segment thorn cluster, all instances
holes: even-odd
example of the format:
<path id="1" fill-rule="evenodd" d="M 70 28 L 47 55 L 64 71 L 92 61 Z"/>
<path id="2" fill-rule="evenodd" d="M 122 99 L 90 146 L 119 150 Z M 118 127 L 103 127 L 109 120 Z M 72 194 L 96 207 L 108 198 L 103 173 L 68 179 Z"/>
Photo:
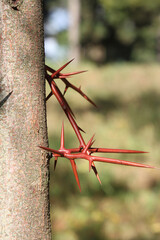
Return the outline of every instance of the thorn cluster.
<path id="1" fill-rule="evenodd" d="M 46 102 L 54 94 L 66 115 L 79 141 L 79 148 L 66 149 L 64 142 L 64 124 L 62 124 L 61 137 L 61 141 L 59 150 L 57 150 L 41 146 L 39 147 L 49 152 L 51 152 L 53 157 L 55 158 L 54 169 L 56 168 L 58 157 L 63 157 L 69 159 L 72 167 L 73 172 L 79 188 L 81 192 L 81 188 L 76 166 L 75 159 L 83 159 L 88 160 L 89 164 L 89 171 L 92 169 L 101 185 L 101 181 L 95 166 L 95 162 L 104 162 L 109 163 L 126 165 L 130 166 L 148 168 L 156 168 L 149 165 L 143 164 L 127 161 L 122 160 L 103 157 L 95 156 L 91 155 L 94 153 L 145 153 L 147 152 L 134 150 L 114 149 L 102 148 L 92 147 L 94 140 L 94 136 L 89 140 L 87 144 L 85 142 L 80 131 L 84 131 L 76 124 L 74 113 L 73 113 L 64 96 L 69 87 L 77 92 L 89 102 L 96 107 L 96 104 L 82 91 L 80 87 L 78 88 L 69 82 L 66 78 L 80 73 L 87 72 L 85 71 L 81 71 L 64 74 L 60 73 L 69 63 L 73 61 L 73 59 L 68 62 L 58 69 L 57 71 L 47 66 L 45 69 L 46 71 L 45 75 L 49 85 L 52 90 L 46 98 Z M 54 79 L 60 79 L 65 85 L 64 93 L 62 94 L 57 85 Z"/>

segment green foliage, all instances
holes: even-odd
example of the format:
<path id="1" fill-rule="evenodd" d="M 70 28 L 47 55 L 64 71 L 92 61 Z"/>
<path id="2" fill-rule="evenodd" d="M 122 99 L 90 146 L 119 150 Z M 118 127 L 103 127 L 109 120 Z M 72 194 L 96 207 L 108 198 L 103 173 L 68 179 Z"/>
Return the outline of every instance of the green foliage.
<path id="1" fill-rule="evenodd" d="M 95 1 L 88 0 L 86 5 L 86 0 L 83 4 L 82 11 L 82 17 L 84 17 L 84 21 L 83 24 L 86 30 L 84 33 L 82 30 L 82 42 L 89 41 L 87 42 L 105 45 L 107 54 L 105 60 L 124 60 L 145 61 L 149 61 L 156 60 L 157 48 L 157 42 L 160 26 L 160 13 L 159 15 L 160 7 L 160 0 L 151 1 L 149 0 L 123 0 L 119 1 L 115 0 L 93 0 Z M 100 31 L 96 30 L 100 27 Z"/>
<path id="2" fill-rule="evenodd" d="M 80 39 L 82 50 L 84 48 L 85 58 L 101 63 L 108 61 L 126 61 L 126 60 L 143 62 L 156 61 L 157 59 L 159 49 L 160 27 L 160 0 L 89 0 L 81 0 L 81 30 Z M 45 13 L 50 8 L 57 6 L 67 8 L 67 1 L 63 0 L 59 1 L 45 0 Z M 59 37 L 62 43 L 63 38 L 66 44 L 66 33 Z M 97 54 L 99 57 L 95 58 Z M 98 48 L 98 54 L 96 53 Z"/>

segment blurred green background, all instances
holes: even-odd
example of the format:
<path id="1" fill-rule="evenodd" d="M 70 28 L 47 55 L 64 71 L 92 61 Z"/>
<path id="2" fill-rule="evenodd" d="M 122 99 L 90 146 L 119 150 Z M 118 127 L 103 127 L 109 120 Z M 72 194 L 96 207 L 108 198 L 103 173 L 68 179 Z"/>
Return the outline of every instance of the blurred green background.
<path id="1" fill-rule="evenodd" d="M 76 86 L 82 86 L 82 90 L 97 104 L 98 109 L 93 107 L 70 88 L 66 94 L 66 98 L 75 113 L 78 124 L 87 133 L 83 134 L 86 143 L 95 132 L 96 141 L 93 146 L 99 147 L 133 149 L 148 151 L 149 153 L 141 155 L 106 154 L 105 156 L 154 165 L 159 167 L 160 145 L 160 71 L 159 62 L 160 0 L 149 1 L 137 0 L 88 0 L 81 2 L 80 17 L 80 38 L 78 43 L 80 50 L 80 59 L 78 65 L 71 64 L 64 72 L 79 70 L 88 70 L 88 72 L 69 79 Z M 160 240 L 160 206 L 159 202 L 160 192 L 160 170 L 145 169 L 100 163 L 96 164 L 102 183 L 101 187 L 93 172 L 88 173 L 88 162 L 81 160 L 76 160 L 82 190 L 80 194 L 75 180 L 70 163 L 67 159 L 59 159 L 55 173 L 53 158 L 50 165 L 50 196 L 53 239 L 58 240 L 120 240 Z M 62 121 L 64 121 L 65 133 L 65 147 L 78 147 L 78 140 L 54 95 L 47 103 L 47 109 L 49 140 L 49 146 L 58 150 L 60 143 L 60 136 Z M 67 1 L 47 1 L 45 5 L 46 23 L 49 10 L 54 7 L 68 8 Z M 68 31 L 67 29 L 54 36 L 60 44 L 64 41 L 69 49 Z M 59 60 L 46 59 L 46 63 L 55 69 L 59 68 L 66 61 L 65 57 Z M 58 87 L 63 91 L 64 85 L 57 80 Z M 46 84 L 46 91 L 49 92 L 49 88 Z"/>

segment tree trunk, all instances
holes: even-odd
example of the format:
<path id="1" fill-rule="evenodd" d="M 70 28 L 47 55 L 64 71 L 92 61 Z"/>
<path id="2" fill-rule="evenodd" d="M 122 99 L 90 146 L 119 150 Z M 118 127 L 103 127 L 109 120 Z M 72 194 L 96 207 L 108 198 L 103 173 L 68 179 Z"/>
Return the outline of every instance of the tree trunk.
<path id="1" fill-rule="evenodd" d="M 157 52 L 157 61 L 160 62 L 160 14 L 157 19 L 158 24 L 157 35 L 157 50 L 156 48 Z"/>
<path id="2" fill-rule="evenodd" d="M 78 63 L 80 60 L 80 0 L 68 0 L 69 20 L 69 33 L 68 31 L 69 37 L 69 52 L 70 58 L 75 58 L 75 60 L 74 62 Z"/>
<path id="3" fill-rule="evenodd" d="M 0 101 L 12 91 L 12 93 L 0 108 L 0 161 L 1 165 L 0 170 L 0 239 L 7 240 L 51 240 L 49 209 L 48 178 L 48 159 L 46 153 L 38 148 L 38 145 L 47 146 L 48 142 L 47 135 L 46 119 L 45 100 L 44 59 L 43 36 L 43 26 L 42 1 L 38 0 L 0 0 L 1 28 L 1 52 L 0 56 L 1 68 L 0 97 Z"/>

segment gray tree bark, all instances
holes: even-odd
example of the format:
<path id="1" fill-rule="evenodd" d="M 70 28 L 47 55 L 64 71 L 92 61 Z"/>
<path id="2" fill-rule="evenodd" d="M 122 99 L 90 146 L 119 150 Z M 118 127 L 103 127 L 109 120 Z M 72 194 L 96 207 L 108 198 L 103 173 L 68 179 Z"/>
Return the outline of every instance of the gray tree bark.
<path id="1" fill-rule="evenodd" d="M 7 100 L 1 104 L 0 113 L 0 209 L 0 239 L 5 240 L 51 240 L 51 235 L 49 209 L 48 178 L 48 159 L 46 153 L 38 148 L 38 145 L 48 146 L 46 121 L 45 96 L 44 63 L 43 32 L 43 23 L 42 0 L 0 0 L 1 35 L 0 58 L 1 69 L 0 84 L 0 101 L 8 96 Z M 12 95 L 7 95 L 12 91 Z"/>

